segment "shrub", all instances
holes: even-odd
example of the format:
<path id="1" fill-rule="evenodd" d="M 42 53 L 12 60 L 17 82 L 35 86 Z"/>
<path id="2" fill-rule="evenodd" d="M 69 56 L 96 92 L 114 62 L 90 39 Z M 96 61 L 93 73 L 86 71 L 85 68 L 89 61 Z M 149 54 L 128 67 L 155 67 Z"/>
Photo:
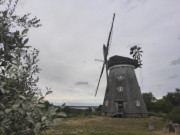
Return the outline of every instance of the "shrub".
<path id="1" fill-rule="evenodd" d="M 166 101 L 164 99 L 160 99 L 156 101 L 154 105 L 154 111 L 159 112 L 167 113 L 171 111 L 173 107 L 174 106 L 170 103 L 172 102 Z"/>
<path id="2" fill-rule="evenodd" d="M 28 41 L 27 35 L 29 27 L 36 27 L 41 26 L 37 23 L 41 20 L 36 19 L 38 18 L 29 19 L 29 14 L 25 14 L 24 16 L 20 17 L 14 14 L 15 9 L 18 1 L 17 0 L 13 1 L 14 0 L 4 1 L 0 0 L 0 6 L 8 5 L 4 9 L 4 11 L 0 11 L 0 134 L 7 135 L 38 135 L 43 131 L 47 129 L 48 124 L 52 122 L 54 118 L 60 115 L 66 115 L 63 113 L 56 113 L 57 108 L 53 106 L 49 106 L 45 101 L 45 96 L 53 92 L 47 88 L 47 93 L 43 96 L 40 90 L 36 85 L 39 79 L 36 74 L 39 72 L 39 68 L 37 64 L 38 60 L 38 55 L 39 51 L 36 49 L 30 49 L 30 47 L 25 45 L 29 42 Z M 20 28 L 20 30 L 17 29 Z"/>
<path id="3" fill-rule="evenodd" d="M 174 107 L 171 112 L 167 114 L 165 118 L 168 119 L 173 120 L 173 122 L 178 123 L 180 124 L 180 107 Z"/>
<path id="4" fill-rule="evenodd" d="M 150 116 L 163 117 L 165 116 L 165 113 L 159 112 L 149 112 L 148 116 L 149 115 Z"/>

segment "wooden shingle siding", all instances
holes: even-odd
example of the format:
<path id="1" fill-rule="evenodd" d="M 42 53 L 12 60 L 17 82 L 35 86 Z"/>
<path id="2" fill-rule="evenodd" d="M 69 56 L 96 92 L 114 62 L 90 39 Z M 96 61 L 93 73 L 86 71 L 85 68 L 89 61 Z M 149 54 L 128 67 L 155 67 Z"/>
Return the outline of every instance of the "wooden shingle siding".
<path id="1" fill-rule="evenodd" d="M 122 59 L 123 61 L 116 61 L 112 61 L 112 58 L 110 58 L 111 62 L 111 66 L 109 66 L 109 70 L 108 83 L 109 84 L 105 94 L 104 101 L 102 108 L 102 115 L 103 113 L 104 112 L 112 114 L 109 116 L 121 115 L 122 111 L 121 110 L 118 106 L 119 106 L 118 103 L 122 103 L 123 107 L 123 117 L 140 117 L 141 114 L 143 115 L 141 117 L 145 117 L 148 112 L 145 105 L 144 101 L 141 95 L 141 91 L 138 83 L 134 69 L 137 61 L 135 61 L 132 59 L 124 57 L 118 56 L 120 57 L 119 59 L 117 55 L 115 60 L 119 60 Z M 117 87 L 124 87 L 121 91 L 117 89 L 119 88 Z M 104 104 L 108 102 L 108 105 Z M 116 65 L 113 64 L 116 63 Z M 138 106 L 137 104 L 138 101 Z"/>

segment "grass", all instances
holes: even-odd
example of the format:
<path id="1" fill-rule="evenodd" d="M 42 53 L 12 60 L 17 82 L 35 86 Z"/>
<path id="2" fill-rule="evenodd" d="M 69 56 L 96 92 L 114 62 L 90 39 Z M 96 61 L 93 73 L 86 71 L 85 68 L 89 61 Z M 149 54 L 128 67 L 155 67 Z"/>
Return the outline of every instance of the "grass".
<path id="1" fill-rule="evenodd" d="M 164 135 L 163 131 L 162 133 L 162 128 L 165 124 L 165 121 L 164 121 L 160 118 L 159 117 L 157 121 L 152 121 L 152 118 L 145 118 L 137 119 L 123 118 L 119 119 L 115 118 L 111 118 L 96 116 L 91 117 L 93 118 L 84 117 L 86 118 L 71 118 L 61 119 L 61 121 L 56 121 L 56 124 L 52 126 L 52 128 L 47 131 L 47 134 L 50 135 Z M 155 127 L 155 131 L 149 131 L 147 127 L 145 127 L 144 122 L 152 122 Z M 172 133 L 168 134 L 169 135 L 176 135 L 178 134 Z"/>

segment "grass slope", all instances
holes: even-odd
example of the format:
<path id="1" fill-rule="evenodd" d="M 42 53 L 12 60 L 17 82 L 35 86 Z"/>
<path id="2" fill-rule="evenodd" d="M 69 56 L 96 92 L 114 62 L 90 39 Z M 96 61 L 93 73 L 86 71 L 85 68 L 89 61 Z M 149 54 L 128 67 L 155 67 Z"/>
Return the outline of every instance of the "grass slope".
<path id="1" fill-rule="evenodd" d="M 153 122 L 151 118 L 147 118 L 143 119 L 144 118 L 139 119 L 135 119 L 123 118 L 119 119 L 115 118 L 110 118 L 94 116 L 91 118 L 86 118 L 88 117 L 82 118 L 71 118 L 63 119 L 60 121 L 56 122 L 56 124 L 50 129 L 47 132 L 48 135 L 164 135 L 163 131 L 162 133 L 162 128 L 165 123 L 162 119 L 158 118 L 158 120 Z M 155 131 L 149 131 L 147 127 L 145 127 L 144 122 L 152 122 L 155 127 Z M 178 134 L 172 133 L 168 134 L 169 135 L 176 135 Z"/>

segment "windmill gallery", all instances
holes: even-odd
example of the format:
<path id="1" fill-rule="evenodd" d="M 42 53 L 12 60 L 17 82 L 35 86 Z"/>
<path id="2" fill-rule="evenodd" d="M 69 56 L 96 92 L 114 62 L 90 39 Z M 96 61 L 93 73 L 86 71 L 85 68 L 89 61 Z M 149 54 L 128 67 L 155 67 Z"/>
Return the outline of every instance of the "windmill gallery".
<path id="1" fill-rule="evenodd" d="M 137 59 L 131 59 L 127 57 L 119 56 L 116 55 L 111 57 L 110 57 L 108 61 L 107 59 L 111 38 L 115 16 L 115 14 L 114 14 L 112 23 L 108 38 L 107 45 L 103 45 L 103 49 L 104 59 L 102 68 L 95 95 L 96 96 L 100 82 L 102 75 L 104 70 L 106 70 L 106 74 L 107 84 L 103 103 L 101 113 L 102 116 L 115 117 L 128 117 L 133 118 L 146 117 L 148 116 L 148 112 L 145 105 L 144 101 L 141 95 L 141 91 L 138 83 L 134 69 L 135 69 L 141 66 Z"/>

